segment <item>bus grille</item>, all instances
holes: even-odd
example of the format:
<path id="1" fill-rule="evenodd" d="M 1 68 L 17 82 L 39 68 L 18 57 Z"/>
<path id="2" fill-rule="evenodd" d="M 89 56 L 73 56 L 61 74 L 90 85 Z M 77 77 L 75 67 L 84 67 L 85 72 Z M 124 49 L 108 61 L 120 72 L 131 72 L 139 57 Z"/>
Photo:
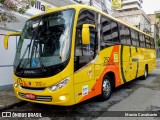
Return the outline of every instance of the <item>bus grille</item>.
<path id="1" fill-rule="evenodd" d="M 36 98 L 33 100 L 40 101 L 51 102 L 52 100 L 52 96 L 42 96 L 36 95 Z M 22 93 L 19 92 L 18 95 L 23 98 L 27 99 L 26 96 L 26 94 Z"/>
<path id="2" fill-rule="evenodd" d="M 43 90 L 47 87 L 36 88 L 32 87 L 27 87 L 21 86 L 21 88 L 29 90 Z"/>

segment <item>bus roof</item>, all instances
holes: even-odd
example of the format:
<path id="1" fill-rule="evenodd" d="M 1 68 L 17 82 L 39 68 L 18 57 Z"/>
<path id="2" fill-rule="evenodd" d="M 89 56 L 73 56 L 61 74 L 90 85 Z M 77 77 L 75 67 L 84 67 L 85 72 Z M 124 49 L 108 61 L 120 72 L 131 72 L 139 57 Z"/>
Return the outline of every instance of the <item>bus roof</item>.
<path id="1" fill-rule="evenodd" d="M 66 9 L 72 8 L 76 9 L 80 9 L 84 8 L 92 10 L 102 14 L 107 17 L 115 21 L 124 25 L 137 31 L 150 37 L 153 38 L 152 36 L 140 30 L 131 24 L 132 23 L 124 22 L 123 20 L 113 17 L 112 16 L 101 11 L 97 9 L 96 9 L 93 7 L 87 5 L 83 5 L 78 4 L 74 5 L 71 5 L 60 7 L 55 8 L 39 14 L 33 16 L 29 19 L 37 18 L 36 17 L 47 14 L 61 10 Z"/>

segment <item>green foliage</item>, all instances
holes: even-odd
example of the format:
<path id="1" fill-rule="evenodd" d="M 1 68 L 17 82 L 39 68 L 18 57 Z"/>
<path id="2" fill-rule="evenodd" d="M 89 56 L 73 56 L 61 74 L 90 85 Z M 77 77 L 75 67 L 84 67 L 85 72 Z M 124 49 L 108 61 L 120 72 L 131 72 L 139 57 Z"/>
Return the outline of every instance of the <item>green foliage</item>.
<path id="1" fill-rule="evenodd" d="M 160 18 L 160 13 L 157 13 L 156 16 L 156 18 Z"/>
<path id="2" fill-rule="evenodd" d="M 32 6 L 30 5 L 35 5 L 33 4 L 37 1 L 35 0 L 0 0 L 0 23 L 2 23 L 14 21 L 16 20 L 16 18 L 13 14 L 13 12 L 17 12 L 18 13 L 23 14 Z"/>
<path id="3" fill-rule="evenodd" d="M 159 40 L 158 38 L 157 43 L 160 48 L 160 39 Z"/>

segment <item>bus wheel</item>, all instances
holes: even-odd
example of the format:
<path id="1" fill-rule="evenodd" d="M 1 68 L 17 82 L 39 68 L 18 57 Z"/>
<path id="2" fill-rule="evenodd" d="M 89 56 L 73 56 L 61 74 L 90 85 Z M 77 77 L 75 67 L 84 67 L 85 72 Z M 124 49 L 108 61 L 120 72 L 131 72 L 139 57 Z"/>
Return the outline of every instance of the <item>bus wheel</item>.
<path id="1" fill-rule="evenodd" d="M 110 98 L 112 92 L 112 88 L 111 79 L 107 76 L 105 76 L 104 80 L 103 78 L 102 87 L 102 92 L 100 96 L 101 100 L 106 100 Z"/>
<path id="2" fill-rule="evenodd" d="M 148 70 L 147 66 L 145 66 L 144 75 L 142 77 L 143 80 L 147 79 L 148 75 Z"/>

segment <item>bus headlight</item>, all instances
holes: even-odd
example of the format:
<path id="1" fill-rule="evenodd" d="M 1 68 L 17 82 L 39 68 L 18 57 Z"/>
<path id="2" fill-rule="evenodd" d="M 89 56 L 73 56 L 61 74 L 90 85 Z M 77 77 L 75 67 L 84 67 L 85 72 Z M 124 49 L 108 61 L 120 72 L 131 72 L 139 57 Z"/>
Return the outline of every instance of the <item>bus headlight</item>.
<path id="1" fill-rule="evenodd" d="M 63 87 L 68 83 L 70 79 L 68 78 L 67 78 L 63 80 L 50 87 L 49 88 L 50 91 L 52 92 L 57 90 Z"/>
<path id="2" fill-rule="evenodd" d="M 17 87 L 18 87 L 18 83 L 16 82 L 14 82 L 14 86 Z"/>

